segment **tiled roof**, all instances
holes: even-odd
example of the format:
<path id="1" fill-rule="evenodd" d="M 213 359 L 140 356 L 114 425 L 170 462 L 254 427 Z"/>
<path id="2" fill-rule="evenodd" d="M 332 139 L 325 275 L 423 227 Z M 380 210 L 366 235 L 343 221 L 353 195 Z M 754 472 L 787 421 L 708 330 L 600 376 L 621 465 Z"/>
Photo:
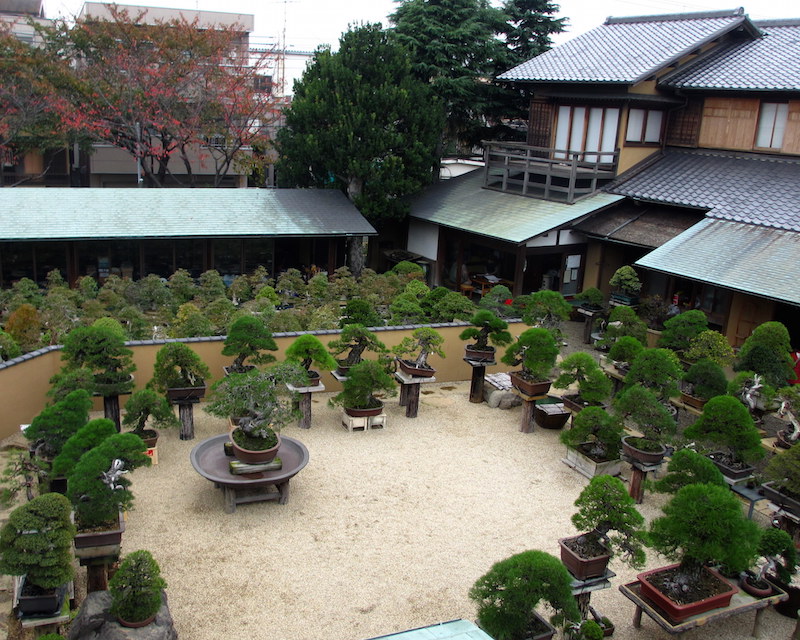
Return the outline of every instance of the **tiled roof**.
<path id="1" fill-rule="evenodd" d="M 793 91 L 800 90 L 800 20 L 781 20 L 769 22 L 754 22 L 765 35 L 754 40 L 741 41 L 725 45 L 711 55 L 675 72 L 662 80 L 662 84 L 676 88 L 697 89 Z"/>
<path id="2" fill-rule="evenodd" d="M 643 204 L 626 201 L 610 210 L 600 212 L 573 226 L 573 228 L 588 235 L 617 242 L 651 248 L 661 246 L 698 222 L 704 217 L 702 212 L 676 207 L 645 203 Z"/>
<path id="3" fill-rule="evenodd" d="M 800 159 L 796 158 L 718 151 L 668 149 L 663 156 L 627 178 L 623 175 L 620 181 L 607 187 L 609 192 L 645 200 L 708 210 L 708 217 L 753 224 L 800 232 L 800 198 L 797 191 L 800 186 Z"/>
<path id="4" fill-rule="evenodd" d="M 340 191 L 308 189 L 180 189 L 64 188 L 0 188 L 0 240 L 143 238 L 174 237 L 227 237 L 376 235 L 376 231 Z"/>
<path id="5" fill-rule="evenodd" d="M 753 27 L 747 17 L 738 10 L 718 12 L 692 13 L 624 18 L 610 18 L 602 25 L 530 60 L 498 76 L 500 80 L 547 82 L 589 82 L 634 83 L 669 65 L 704 44 L 742 25 Z"/>
<path id="6" fill-rule="evenodd" d="M 635 263 L 639 266 L 751 294 L 794 304 L 800 304 L 800 261 L 795 259 L 800 238 L 795 232 L 719 220 L 706 219 L 664 245 L 649 253 Z"/>
<path id="7" fill-rule="evenodd" d="M 462 176 L 441 182 L 429 188 L 412 202 L 410 216 L 416 219 L 514 243 L 521 244 L 534 237 L 563 226 L 587 214 L 617 202 L 624 197 L 605 193 L 599 193 L 570 204 L 541 200 L 482 188 L 484 178 L 482 170 L 476 170 Z"/>

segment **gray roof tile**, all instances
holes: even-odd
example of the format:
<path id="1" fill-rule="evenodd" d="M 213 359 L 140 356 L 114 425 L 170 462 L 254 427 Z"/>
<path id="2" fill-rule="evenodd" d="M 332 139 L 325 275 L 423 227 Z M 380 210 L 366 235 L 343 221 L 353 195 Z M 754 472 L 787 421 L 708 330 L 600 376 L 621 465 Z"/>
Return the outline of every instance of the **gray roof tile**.
<path id="1" fill-rule="evenodd" d="M 746 16 L 737 11 L 694 13 L 624 18 L 610 18 L 602 25 L 528 61 L 498 76 L 500 80 L 546 82 L 589 82 L 634 83 L 667 66 L 703 44 L 745 23 L 752 26 Z"/>
<path id="2" fill-rule="evenodd" d="M 800 158 L 716 151 L 668 149 L 663 156 L 632 175 L 606 188 L 609 192 L 640 199 L 708 210 L 708 217 L 753 224 L 800 232 L 800 199 L 797 194 L 800 183 Z"/>
<path id="3" fill-rule="evenodd" d="M 754 22 L 763 31 L 763 36 L 754 40 L 740 41 L 723 46 L 708 57 L 697 61 L 686 68 L 680 69 L 663 80 L 662 84 L 675 88 L 700 89 L 794 91 L 800 90 L 800 20 L 783 20 L 770 22 Z"/>

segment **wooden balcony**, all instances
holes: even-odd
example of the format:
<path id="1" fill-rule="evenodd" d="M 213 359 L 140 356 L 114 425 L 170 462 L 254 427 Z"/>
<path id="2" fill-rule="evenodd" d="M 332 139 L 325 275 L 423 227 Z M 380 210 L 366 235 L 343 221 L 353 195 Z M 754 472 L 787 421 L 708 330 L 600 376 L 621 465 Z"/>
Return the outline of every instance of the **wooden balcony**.
<path id="1" fill-rule="evenodd" d="M 581 197 L 591 194 L 615 178 L 619 152 L 573 151 L 530 146 L 521 143 L 484 141 L 484 187 L 490 189 L 536 198 L 571 204 Z"/>

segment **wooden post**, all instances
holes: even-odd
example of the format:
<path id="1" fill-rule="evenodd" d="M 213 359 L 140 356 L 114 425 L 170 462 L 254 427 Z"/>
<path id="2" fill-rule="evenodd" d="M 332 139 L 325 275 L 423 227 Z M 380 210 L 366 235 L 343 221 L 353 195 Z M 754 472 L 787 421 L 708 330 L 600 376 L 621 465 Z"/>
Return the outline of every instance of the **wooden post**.
<path id="1" fill-rule="evenodd" d="M 574 596 L 580 612 L 582 621 L 583 620 L 587 619 L 588 614 L 590 605 L 591 592 L 580 594 Z"/>
<path id="2" fill-rule="evenodd" d="M 399 398 L 399 406 L 406 406 L 408 403 L 408 385 L 404 383 L 401 383 Z"/>
<path id="3" fill-rule="evenodd" d="M 420 391 L 421 383 L 411 383 L 413 384 L 403 385 L 408 387 L 407 396 L 406 417 L 411 418 L 416 418 L 418 414 Z"/>
<path id="4" fill-rule="evenodd" d="M 119 397 L 117 394 L 112 396 L 103 396 L 104 413 L 104 417 L 113 421 L 118 432 L 122 431 L 121 430 Z"/>
<path id="5" fill-rule="evenodd" d="M 301 416 L 298 424 L 299 428 L 308 429 L 311 427 L 311 418 L 312 394 L 308 392 L 300 394 L 299 410 L 300 408 Z"/>
<path id="6" fill-rule="evenodd" d="M 486 367 L 484 366 L 473 366 L 469 399 L 471 403 L 483 403 L 483 395 L 485 371 Z"/>
<path id="7" fill-rule="evenodd" d="M 639 629 L 641 626 L 641 622 L 642 614 L 643 610 L 641 606 L 637 605 L 635 611 L 632 623 L 634 628 Z"/>
<path id="8" fill-rule="evenodd" d="M 523 401 L 522 408 L 522 414 L 520 426 L 520 431 L 524 433 L 531 433 L 534 429 L 534 409 L 536 401 L 535 399 L 528 399 L 524 396 L 522 396 Z"/>
<path id="9" fill-rule="evenodd" d="M 194 402 L 178 402 L 180 422 L 181 420 L 180 437 L 181 440 L 189 440 L 194 439 L 193 408 Z"/>
<path id="10" fill-rule="evenodd" d="M 636 504 L 640 504 L 643 502 L 644 490 L 644 481 L 646 477 L 646 472 L 642 469 L 635 465 L 632 468 L 632 473 L 629 494 L 635 500 Z"/>
<path id="11" fill-rule="evenodd" d="M 98 591 L 104 591 L 108 590 L 108 561 L 102 562 L 95 562 L 87 564 L 87 593 Z"/>

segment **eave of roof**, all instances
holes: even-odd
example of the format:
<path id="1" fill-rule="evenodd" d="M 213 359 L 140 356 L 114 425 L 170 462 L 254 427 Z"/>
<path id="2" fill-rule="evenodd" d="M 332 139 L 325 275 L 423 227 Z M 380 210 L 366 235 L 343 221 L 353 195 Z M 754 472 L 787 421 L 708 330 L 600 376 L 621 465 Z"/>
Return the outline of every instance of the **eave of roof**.
<path id="1" fill-rule="evenodd" d="M 340 191 L 308 189 L 211 189 L 17 188 L 0 190 L 0 222 L 2 229 L 0 241 L 33 240 L 198 237 L 328 237 L 362 235 L 376 235 L 376 231 Z"/>

